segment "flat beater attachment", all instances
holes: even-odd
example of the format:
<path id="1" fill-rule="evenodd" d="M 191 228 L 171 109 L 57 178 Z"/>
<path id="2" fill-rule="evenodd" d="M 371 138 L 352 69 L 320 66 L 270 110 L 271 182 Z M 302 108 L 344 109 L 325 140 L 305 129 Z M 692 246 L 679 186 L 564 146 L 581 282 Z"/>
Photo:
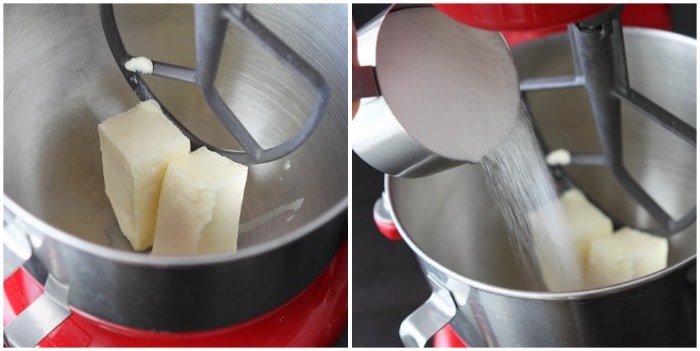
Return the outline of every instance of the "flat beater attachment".
<path id="1" fill-rule="evenodd" d="M 526 79 L 521 82 L 521 91 L 582 87 L 587 91 L 603 153 L 594 155 L 572 153 L 571 164 L 601 166 L 608 167 L 622 187 L 661 225 L 660 229 L 648 230 L 658 235 L 668 236 L 685 228 L 696 221 L 696 207 L 678 220 L 673 219 L 633 178 L 626 169 L 623 163 L 621 115 L 620 102 L 628 104 L 689 144 L 696 148 L 696 129 L 630 87 L 628 79 L 621 21 L 622 5 L 617 5 L 607 11 L 581 22 L 569 25 L 569 32 L 576 74 L 572 76 L 564 76 Z"/>
<path id="2" fill-rule="evenodd" d="M 141 101 L 153 99 L 158 101 L 164 113 L 191 141 L 194 148 L 204 146 L 237 162 L 245 164 L 253 164 L 269 162 L 285 156 L 295 150 L 308 139 L 319 123 L 325 112 L 329 97 L 329 88 L 322 75 L 247 11 L 244 5 L 208 4 L 194 4 L 196 70 L 153 60 L 153 74 L 198 85 L 207 103 L 214 113 L 240 145 L 243 150 L 232 150 L 219 148 L 200 139 L 179 122 L 156 97 L 139 74 L 125 69 L 125 63 L 134 57 L 128 53 L 122 41 L 116 22 L 112 5 L 100 5 L 100 15 L 105 35 L 111 51 L 122 73 L 133 90 Z M 262 148 L 223 100 L 214 84 L 220 60 L 227 28 L 229 22 L 233 23 L 255 39 L 262 46 L 267 49 L 313 91 L 314 99 L 310 114 L 298 132 L 292 138 L 281 144 L 267 149 Z"/>

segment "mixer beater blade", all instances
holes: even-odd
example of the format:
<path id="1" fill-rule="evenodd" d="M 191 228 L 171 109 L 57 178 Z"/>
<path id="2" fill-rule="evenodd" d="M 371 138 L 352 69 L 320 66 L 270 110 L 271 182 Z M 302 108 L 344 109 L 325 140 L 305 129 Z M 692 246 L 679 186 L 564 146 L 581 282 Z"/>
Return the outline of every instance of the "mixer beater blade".
<path id="1" fill-rule="evenodd" d="M 104 32 L 111 51 L 122 73 L 133 90 L 141 101 L 153 99 L 159 102 L 164 113 L 191 141 L 193 149 L 204 146 L 239 163 L 248 164 L 264 163 L 284 157 L 298 148 L 307 140 L 318 125 L 325 112 L 329 97 L 329 88 L 322 75 L 246 10 L 245 5 L 203 4 L 194 4 L 196 65 L 195 69 L 154 61 L 152 74 L 198 85 L 208 105 L 229 132 L 238 142 L 243 150 L 224 149 L 207 143 L 188 130 L 158 99 L 139 74 L 126 69 L 125 64 L 134 57 L 128 53 L 122 41 L 116 22 L 112 5 L 100 5 L 100 15 Z M 231 110 L 223 99 L 214 85 L 229 21 L 252 37 L 262 46 L 270 51 L 282 63 L 310 88 L 314 95 L 314 99 L 310 114 L 296 134 L 285 142 L 267 149 L 261 146 Z"/>
<path id="2" fill-rule="evenodd" d="M 628 79 L 621 20 L 622 6 L 618 5 L 602 13 L 578 23 L 570 24 L 568 29 L 574 61 L 575 75 L 527 79 L 521 82 L 521 91 L 583 87 L 587 93 L 603 152 L 602 154 L 572 154 L 570 164 L 602 166 L 607 167 L 624 189 L 637 202 L 660 224 L 660 228 L 648 230 L 658 235 L 668 236 L 691 225 L 696 220 L 696 207 L 679 219 L 672 218 L 637 182 L 626 169 L 623 163 L 621 109 L 621 102 L 627 103 L 692 146 L 696 148 L 696 129 L 630 87 Z"/>

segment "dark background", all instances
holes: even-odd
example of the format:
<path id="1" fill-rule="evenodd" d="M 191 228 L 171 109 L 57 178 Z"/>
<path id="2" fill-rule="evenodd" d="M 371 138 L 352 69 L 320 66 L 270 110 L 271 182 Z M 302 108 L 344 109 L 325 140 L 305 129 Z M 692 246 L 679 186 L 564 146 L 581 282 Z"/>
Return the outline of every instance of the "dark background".
<path id="1" fill-rule="evenodd" d="M 391 241 L 383 237 L 375 227 L 372 217 L 372 207 L 381 194 L 383 187 L 383 175 L 370 167 L 353 153 L 352 179 L 353 183 L 352 248 L 352 346 L 357 347 L 395 347 L 402 346 L 398 333 L 400 322 L 428 298 L 430 291 L 422 275 L 415 257 L 405 243 Z M 675 5 L 671 6 L 673 30 L 688 36 L 696 38 L 696 4 Z M 388 5 L 376 4 L 352 4 L 352 16 L 357 29 L 381 12 Z"/>

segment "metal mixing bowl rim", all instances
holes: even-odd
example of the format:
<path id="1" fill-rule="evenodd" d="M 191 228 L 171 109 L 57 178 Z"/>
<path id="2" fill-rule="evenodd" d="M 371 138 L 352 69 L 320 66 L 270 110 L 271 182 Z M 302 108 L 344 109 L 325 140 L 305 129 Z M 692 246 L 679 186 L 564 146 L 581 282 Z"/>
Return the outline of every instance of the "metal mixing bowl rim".
<path id="1" fill-rule="evenodd" d="M 4 207 L 29 225 L 35 230 L 44 235 L 82 251 L 113 261 L 161 268 L 208 265 L 228 262 L 241 261 L 267 253 L 291 243 L 320 228 L 324 225 L 347 211 L 348 199 L 346 195 L 325 211 L 300 227 L 275 239 L 256 245 L 240 249 L 235 253 L 223 253 L 200 256 L 155 256 L 148 254 L 121 250 L 87 241 L 55 227 L 42 220 L 23 208 L 6 194 L 4 194 Z"/>
<path id="2" fill-rule="evenodd" d="M 385 178 L 385 188 L 388 194 L 389 203 L 389 207 L 392 219 L 396 226 L 402 238 L 411 249 L 419 258 L 447 275 L 451 278 L 466 285 L 483 291 L 514 298 L 540 300 L 582 300 L 604 296 L 613 294 L 639 286 L 662 277 L 691 263 L 696 260 L 696 254 L 662 270 L 630 281 L 600 288 L 574 291 L 560 292 L 536 291 L 517 290 L 498 286 L 482 282 L 469 278 L 457 273 L 441 264 L 424 252 L 412 239 L 400 222 L 395 212 L 391 201 L 392 193 L 390 179 L 395 177 L 386 175 Z"/>
<path id="3" fill-rule="evenodd" d="M 685 42 L 685 44 L 695 45 L 697 44 L 697 40 L 691 37 L 678 33 L 652 28 L 633 26 L 624 26 L 623 28 L 625 34 L 629 33 L 646 32 L 653 35 L 663 37 L 671 37 L 677 41 Z M 564 37 L 568 36 L 568 32 L 559 32 L 555 33 L 549 34 L 537 39 L 539 41 L 551 39 L 558 37 Z M 533 44 L 529 41 L 525 41 L 516 45 L 511 48 L 511 51 L 516 50 L 521 47 L 525 47 Z"/>

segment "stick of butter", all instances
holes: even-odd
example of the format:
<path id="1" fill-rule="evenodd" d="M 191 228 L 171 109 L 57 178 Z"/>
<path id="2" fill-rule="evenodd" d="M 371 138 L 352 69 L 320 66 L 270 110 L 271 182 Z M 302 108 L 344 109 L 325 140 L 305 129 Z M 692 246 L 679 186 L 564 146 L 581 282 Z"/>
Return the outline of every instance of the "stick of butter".
<path id="1" fill-rule="evenodd" d="M 161 183 L 168 164 L 173 160 L 190 152 L 190 141 L 180 131 L 162 112 L 156 101 L 150 100 L 140 103 L 135 107 L 121 114 L 111 117 L 98 125 L 99 138 L 105 184 L 105 190 L 114 211 L 121 230 L 130 242 L 134 250 L 140 251 L 148 248 L 152 245 Z"/>
<path id="2" fill-rule="evenodd" d="M 563 212 L 567 223 L 569 227 L 573 245 L 576 252 L 578 261 L 583 269 L 585 276 L 586 264 L 590 245 L 592 241 L 612 235 L 613 231 L 612 221 L 601 211 L 587 200 L 584 194 L 579 189 L 570 189 L 563 193 L 560 199 Z"/>
<path id="3" fill-rule="evenodd" d="M 166 172 L 161 191 L 152 255 L 197 255 L 224 252 L 235 252 L 237 248 L 238 228 L 244 190 L 247 177 L 247 167 L 202 147 L 197 150 L 170 163 Z"/>
<path id="4" fill-rule="evenodd" d="M 587 283 L 590 288 L 601 287 L 624 282 L 664 269 L 667 265 L 668 243 L 666 239 L 626 227 L 617 231 L 611 236 L 596 240 L 591 243 L 588 258 L 588 266 Z"/>

